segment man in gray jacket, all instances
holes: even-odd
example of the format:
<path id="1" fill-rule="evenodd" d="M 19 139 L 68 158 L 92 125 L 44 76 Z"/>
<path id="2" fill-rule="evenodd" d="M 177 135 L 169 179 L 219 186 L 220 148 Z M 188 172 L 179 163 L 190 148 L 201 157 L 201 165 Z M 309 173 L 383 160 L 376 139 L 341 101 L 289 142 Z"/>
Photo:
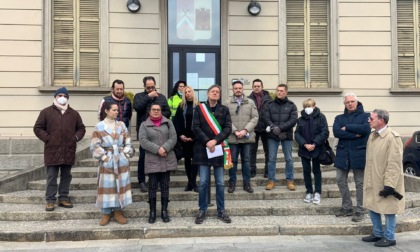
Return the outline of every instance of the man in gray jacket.
<path id="1" fill-rule="evenodd" d="M 226 101 L 226 105 L 229 109 L 232 121 L 232 132 L 228 140 L 231 151 L 233 166 L 229 171 L 229 184 L 228 193 L 232 193 L 235 191 L 237 178 L 236 178 L 238 159 L 240 153 L 241 155 L 241 165 L 243 180 L 243 189 L 249 193 L 253 193 L 253 190 L 250 184 L 250 150 L 252 145 L 255 141 L 255 136 L 254 129 L 258 122 L 259 115 L 255 103 L 243 94 L 243 83 L 238 80 L 232 83 L 233 96 Z"/>

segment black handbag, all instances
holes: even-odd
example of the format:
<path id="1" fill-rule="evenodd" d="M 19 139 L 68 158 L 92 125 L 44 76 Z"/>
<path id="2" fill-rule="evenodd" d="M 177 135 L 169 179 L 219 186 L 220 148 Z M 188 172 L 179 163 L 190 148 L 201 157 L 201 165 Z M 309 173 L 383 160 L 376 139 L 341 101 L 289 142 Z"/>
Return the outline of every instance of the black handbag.
<path id="1" fill-rule="evenodd" d="M 177 161 L 178 160 L 179 160 L 183 158 L 183 152 L 182 145 L 181 143 L 177 141 L 177 142 L 174 148 L 173 149 L 175 153 Z"/>
<path id="2" fill-rule="evenodd" d="M 332 165 L 334 162 L 335 158 L 335 154 L 330 145 L 328 140 L 328 138 L 320 148 L 319 157 L 318 155 L 319 162 L 320 164 L 325 165 Z"/>

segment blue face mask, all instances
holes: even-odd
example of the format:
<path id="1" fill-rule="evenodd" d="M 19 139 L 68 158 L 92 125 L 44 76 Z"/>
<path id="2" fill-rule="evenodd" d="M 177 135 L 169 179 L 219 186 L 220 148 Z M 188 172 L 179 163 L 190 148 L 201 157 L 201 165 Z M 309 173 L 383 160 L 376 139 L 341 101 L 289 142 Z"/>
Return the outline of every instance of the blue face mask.
<path id="1" fill-rule="evenodd" d="M 304 109 L 307 114 L 309 115 L 313 112 L 314 108 L 310 107 L 308 107 Z"/>

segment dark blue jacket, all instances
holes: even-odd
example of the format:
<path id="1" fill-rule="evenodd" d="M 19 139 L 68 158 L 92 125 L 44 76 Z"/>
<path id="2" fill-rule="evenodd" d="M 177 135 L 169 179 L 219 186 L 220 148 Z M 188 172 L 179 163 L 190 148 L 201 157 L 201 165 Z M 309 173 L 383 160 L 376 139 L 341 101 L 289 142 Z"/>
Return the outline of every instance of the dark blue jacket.
<path id="1" fill-rule="evenodd" d="M 301 116 L 298 120 L 295 132 L 295 137 L 296 141 L 299 145 L 298 156 L 307 158 L 308 159 L 313 158 L 317 158 L 319 154 L 319 149 L 329 137 L 329 133 L 327 121 L 325 115 L 321 113 L 320 109 L 316 106 L 313 112 L 310 116 L 303 109 L 301 112 Z M 312 129 L 313 134 L 313 138 L 312 142 L 307 142 L 305 135 L 305 126 L 310 122 L 310 117 L 314 118 L 313 119 L 313 125 Z M 315 149 L 311 152 L 307 150 L 304 146 L 306 144 L 315 144 Z"/>
<path id="2" fill-rule="evenodd" d="M 336 116 L 333 126 L 333 131 L 334 137 L 339 139 L 336 152 L 336 156 L 334 164 L 335 167 L 341 169 L 364 169 L 366 160 L 366 146 L 369 135 L 372 132 L 368 121 L 370 114 L 364 112 L 363 106 L 361 102 L 358 102 L 357 110 L 351 114 L 345 109 L 343 114 Z M 345 132 L 340 128 L 346 127 Z M 356 136 L 360 134 L 360 137 Z"/>

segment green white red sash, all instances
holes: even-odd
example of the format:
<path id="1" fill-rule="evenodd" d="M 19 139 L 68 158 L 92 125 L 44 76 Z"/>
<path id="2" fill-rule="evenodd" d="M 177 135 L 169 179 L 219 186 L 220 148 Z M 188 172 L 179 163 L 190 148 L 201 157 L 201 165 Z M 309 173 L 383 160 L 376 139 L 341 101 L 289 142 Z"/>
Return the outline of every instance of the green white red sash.
<path id="1" fill-rule="evenodd" d="M 204 103 L 200 103 L 200 109 L 205 119 L 209 125 L 214 134 L 217 135 L 221 132 L 221 127 L 217 120 Z M 223 151 L 224 155 L 224 169 L 229 169 L 233 167 L 233 166 L 230 149 L 228 142 L 226 139 L 222 142 Z"/>

